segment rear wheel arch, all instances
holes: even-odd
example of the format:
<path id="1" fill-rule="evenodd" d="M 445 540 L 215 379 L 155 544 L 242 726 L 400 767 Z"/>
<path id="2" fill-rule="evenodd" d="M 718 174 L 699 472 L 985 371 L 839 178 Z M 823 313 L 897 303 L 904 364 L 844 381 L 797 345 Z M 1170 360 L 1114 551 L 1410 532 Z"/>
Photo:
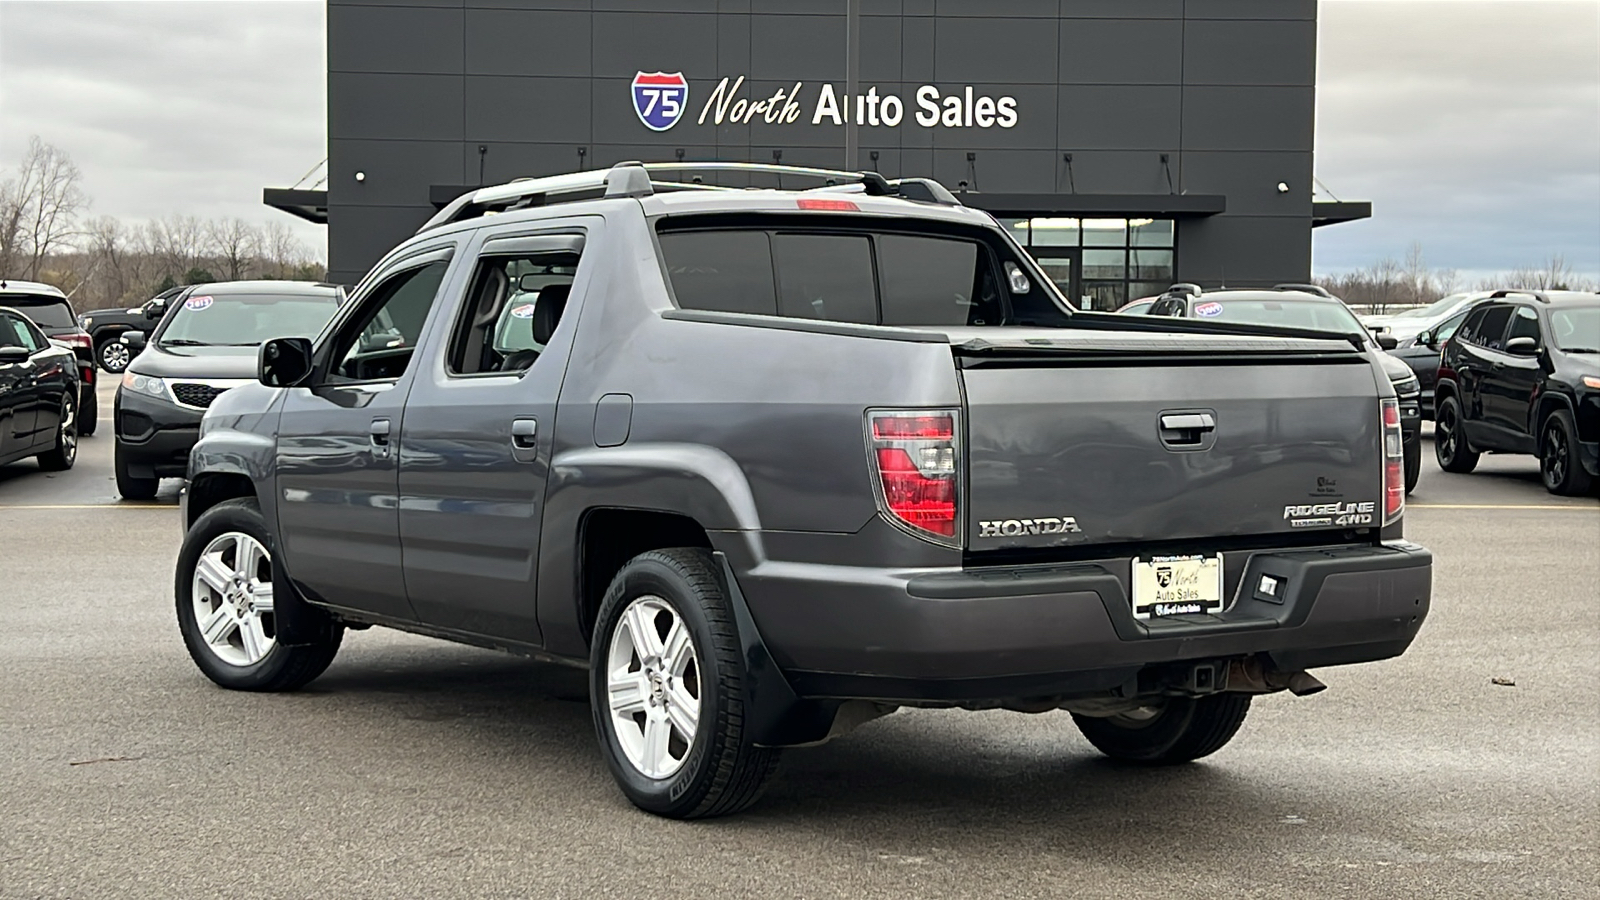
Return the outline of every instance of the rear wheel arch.
<path id="1" fill-rule="evenodd" d="M 580 517 L 576 544 L 578 624 L 586 641 L 592 640 L 594 624 L 602 603 L 614 577 L 630 560 L 645 552 L 682 547 L 696 547 L 709 550 L 713 547 L 706 529 L 692 517 L 678 513 L 656 510 L 615 507 L 590 508 Z"/>

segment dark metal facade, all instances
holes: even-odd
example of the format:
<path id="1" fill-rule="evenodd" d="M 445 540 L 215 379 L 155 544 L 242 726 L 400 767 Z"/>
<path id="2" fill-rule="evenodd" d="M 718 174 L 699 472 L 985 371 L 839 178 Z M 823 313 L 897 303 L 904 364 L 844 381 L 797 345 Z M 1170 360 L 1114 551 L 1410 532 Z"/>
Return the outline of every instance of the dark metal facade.
<path id="1" fill-rule="evenodd" d="M 977 191 L 968 201 L 1002 215 L 1175 220 L 1174 279 L 1239 285 L 1306 280 L 1310 270 L 1316 26 L 1316 0 L 328 0 L 329 238 L 331 278 L 348 283 L 431 214 L 440 191 L 638 159 L 729 159 L 877 169 L 888 175 L 927 175 Z M 689 88 L 680 118 L 664 130 L 653 130 L 635 107 L 632 81 L 640 73 L 683 73 Z M 862 123 L 851 130 L 850 95 L 860 95 Z M 1130 272 L 1119 291 L 1137 296 L 1141 287 Z M 898 99 L 898 122 L 888 125 L 887 96 Z M 937 122 L 928 122 L 928 90 L 936 95 Z M 753 103 L 785 94 L 752 116 Z M 836 121 L 823 93 L 839 106 Z"/>

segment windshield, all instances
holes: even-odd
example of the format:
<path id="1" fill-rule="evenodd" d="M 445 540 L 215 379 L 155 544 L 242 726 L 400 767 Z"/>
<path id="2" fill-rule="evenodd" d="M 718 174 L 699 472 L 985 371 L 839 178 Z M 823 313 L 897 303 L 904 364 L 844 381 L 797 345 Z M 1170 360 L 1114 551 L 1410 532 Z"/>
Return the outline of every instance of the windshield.
<path id="1" fill-rule="evenodd" d="M 0 295 L 0 306 L 10 306 L 17 309 L 41 328 L 67 328 L 76 326 L 75 317 L 68 302 L 58 297 L 31 295 Z"/>
<path id="2" fill-rule="evenodd" d="M 1600 306 L 1586 306 L 1555 310 L 1549 315 L 1555 344 L 1561 349 L 1571 352 L 1600 352 Z"/>
<path id="3" fill-rule="evenodd" d="M 324 296 L 315 295 L 255 294 L 195 295 L 185 299 L 166 323 L 158 342 L 165 346 L 252 346 L 276 337 L 316 336 L 338 308 L 336 296 L 331 292 Z"/>
<path id="4" fill-rule="evenodd" d="M 1203 300 L 1194 305 L 1194 316 L 1201 318 L 1242 323 L 1300 328 L 1333 332 L 1343 334 L 1364 333 L 1364 328 L 1346 306 L 1341 302 L 1304 299 L 1274 298 L 1270 299 L 1247 299 Z"/>

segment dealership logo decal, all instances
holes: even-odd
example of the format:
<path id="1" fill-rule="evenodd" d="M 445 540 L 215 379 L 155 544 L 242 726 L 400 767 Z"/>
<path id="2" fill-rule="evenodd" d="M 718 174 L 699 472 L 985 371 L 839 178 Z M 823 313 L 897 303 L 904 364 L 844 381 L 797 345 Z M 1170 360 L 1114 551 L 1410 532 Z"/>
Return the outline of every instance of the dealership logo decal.
<path id="1" fill-rule="evenodd" d="M 675 125 L 681 117 L 688 101 L 688 83 L 682 72 L 670 73 L 658 72 L 650 73 L 638 71 L 632 82 L 632 92 L 634 107 L 641 122 L 653 131 L 666 131 Z"/>
<path id="2" fill-rule="evenodd" d="M 842 126 L 852 121 L 858 126 L 895 128 L 913 123 L 924 128 L 959 129 L 1013 129 L 1019 121 L 1016 97 L 985 95 L 969 85 L 945 92 L 935 85 L 922 85 L 904 97 L 869 86 L 864 92 L 852 95 L 827 82 L 809 89 L 803 81 L 778 88 L 768 95 L 752 95 L 743 76 L 721 78 L 707 96 L 695 123 L 701 125 L 748 124 L 758 121 L 771 125 Z M 633 80 L 633 99 L 639 119 L 650 129 L 663 132 L 679 121 L 688 97 L 688 83 L 681 73 L 638 73 Z"/>

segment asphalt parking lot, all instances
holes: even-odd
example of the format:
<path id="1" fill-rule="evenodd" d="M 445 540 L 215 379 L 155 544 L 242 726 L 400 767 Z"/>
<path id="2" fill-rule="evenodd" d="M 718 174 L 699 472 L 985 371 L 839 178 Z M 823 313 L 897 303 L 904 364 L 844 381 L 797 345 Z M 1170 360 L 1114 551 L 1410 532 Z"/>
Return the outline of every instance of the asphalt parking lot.
<path id="1" fill-rule="evenodd" d="M 1436 552 L 1433 613 L 1412 651 L 1396 661 L 1317 672 L 1330 689 L 1311 698 L 1259 698 L 1238 739 L 1204 763 L 1156 772 L 1112 764 L 1096 756 L 1065 715 L 904 710 L 823 747 L 791 751 L 763 802 L 741 817 L 697 823 L 666 822 L 634 810 L 616 789 L 596 750 L 581 672 L 381 630 L 352 633 L 329 673 L 296 695 L 248 695 L 215 689 L 189 662 L 173 624 L 171 579 L 179 539 L 175 481 L 151 505 L 119 503 L 112 483 L 109 378 L 100 435 L 84 440 L 76 469 L 47 476 L 30 461 L 0 468 L 0 747 L 0 897 L 1224 897 L 1592 897 L 1600 878 L 1600 610 L 1600 503 L 1545 494 L 1532 457 L 1486 457 L 1477 475 L 1446 475 L 1427 457 L 1407 518 L 1409 536 Z"/>

